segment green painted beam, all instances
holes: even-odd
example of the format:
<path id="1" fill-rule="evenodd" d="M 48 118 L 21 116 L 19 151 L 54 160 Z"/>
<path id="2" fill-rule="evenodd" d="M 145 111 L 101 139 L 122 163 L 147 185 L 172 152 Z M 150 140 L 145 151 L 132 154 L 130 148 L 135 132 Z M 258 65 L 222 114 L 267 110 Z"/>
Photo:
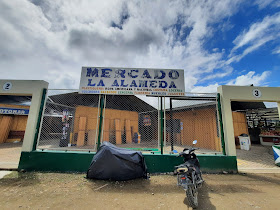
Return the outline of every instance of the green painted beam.
<path id="1" fill-rule="evenodd" d="M 33 151 L 31 152 L 23 152 L 22 151 L 18 170 L 35 171 L 47 171 L 70 172 L 86 172 L 95 153 L 86 152 L 66 151 Z M 237 172 L 237 167 L 236 156 L 210 155 L 198 155 L 201 166 L 202 172 L 216 173 L 224 171 L 231 172 Z M 183 163 L 183 159 L 174 155 L 148 154 L 143 154 L 148 168 L 148 173 L 160 173 L 171 172 L 174 170 L 174 166 Z"/>
<path id="2" fill-rule="evenodd" d="M 157 148 L 123 148 L 125 149 L 139 151 L 146 151 L 157 152 L 160 150 Z"/>

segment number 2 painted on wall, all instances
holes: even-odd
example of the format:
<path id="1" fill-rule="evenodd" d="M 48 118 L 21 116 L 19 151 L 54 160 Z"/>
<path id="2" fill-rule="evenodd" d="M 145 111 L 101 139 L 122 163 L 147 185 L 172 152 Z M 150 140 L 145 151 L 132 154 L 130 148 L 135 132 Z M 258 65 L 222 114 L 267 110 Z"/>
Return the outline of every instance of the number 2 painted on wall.
<path id="1" fill-rule="evenodd" d="M 12 87 L 12 83 L 10 82 L 6 82 L 3 86 L 3 90 L 8 91 L 6 90 L 10 90 Z"/>

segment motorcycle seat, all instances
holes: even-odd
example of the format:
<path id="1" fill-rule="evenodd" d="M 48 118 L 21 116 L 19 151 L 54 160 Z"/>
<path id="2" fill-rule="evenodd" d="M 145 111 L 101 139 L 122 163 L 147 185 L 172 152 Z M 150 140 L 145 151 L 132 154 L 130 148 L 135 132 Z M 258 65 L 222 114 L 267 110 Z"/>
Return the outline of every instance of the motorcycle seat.
<path id="1" fill-rule="evenodd" d="M 178 168 L 176 168 L 177 173 L 183 173 L 188 171 L 188 168 L 182 167 Z"/>

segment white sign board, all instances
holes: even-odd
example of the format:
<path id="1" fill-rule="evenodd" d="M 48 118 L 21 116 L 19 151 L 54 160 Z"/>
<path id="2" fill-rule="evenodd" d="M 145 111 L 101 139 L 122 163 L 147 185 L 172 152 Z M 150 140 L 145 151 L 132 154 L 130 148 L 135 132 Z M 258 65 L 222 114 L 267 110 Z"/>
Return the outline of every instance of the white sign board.
<path id="1" fill-rule="evenodd" d="M 137 94 L 145 95 L 168 96 L 183 96 L 185 91 L 184 78 L 184 70 L 174 69 L 161 69 L 127 68 L 94 67 L 82 67 L 81 78 L 80 82 L 79 93 L 84 94 L 99 94 L 122 95 L 139 95 Z"/>

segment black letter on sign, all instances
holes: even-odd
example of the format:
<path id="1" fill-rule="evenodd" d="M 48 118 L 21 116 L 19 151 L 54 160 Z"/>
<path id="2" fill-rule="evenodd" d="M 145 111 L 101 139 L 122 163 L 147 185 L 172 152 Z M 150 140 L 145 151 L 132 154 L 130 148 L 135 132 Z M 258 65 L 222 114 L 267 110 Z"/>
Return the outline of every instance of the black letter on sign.
<path id="1" fill-rule="evenodd" d="M 179 75 L 178 71 L 174 70 L 171 70 L 169 73 L 169 77 L 172 79 L 176 79 L 180 76 Z"/>

